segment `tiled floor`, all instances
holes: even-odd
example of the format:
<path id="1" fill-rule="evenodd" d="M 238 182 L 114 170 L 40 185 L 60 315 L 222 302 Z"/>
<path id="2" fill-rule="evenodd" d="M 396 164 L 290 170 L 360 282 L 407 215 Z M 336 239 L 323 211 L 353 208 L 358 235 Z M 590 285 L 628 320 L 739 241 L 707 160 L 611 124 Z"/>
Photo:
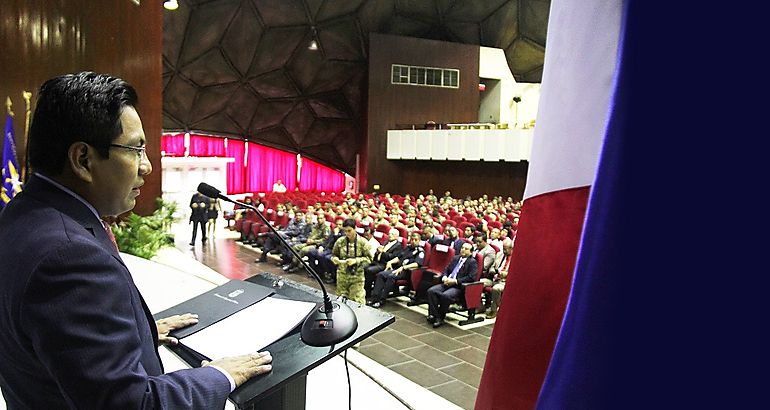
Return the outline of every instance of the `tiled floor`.
<path id="1" fill-rule="evenodd" d="M 425 307 L 407 307 L 404 301 L 389 302 L 382 308 L 396 317 L 396 322 L 362 342 L 358 351 L 366 356 L 465 409 L 473 409 L 494 321 L 486 320 L 472 328 L 462 328 L 455 326 L 456 320 L 435 330 L 425 319 Z M 317 287 L 317 282 L 304 273 L 287 274 L 271 262 L 255 263 L 258 252 L 235 241 L 235 233 L 225 230 L 221 224 L 216 236 L 203 245 L 199 242 L 193 247 L 188 246 L 191 227 L 183 223 L 175 227 L 176 247 L 224 276 L 235 279 L 243 279 L 265 272 L 282 276 L 286 279 Z M 335 285 L 327 285 L 327 290 L 332 293 L 336 292 Z"/>

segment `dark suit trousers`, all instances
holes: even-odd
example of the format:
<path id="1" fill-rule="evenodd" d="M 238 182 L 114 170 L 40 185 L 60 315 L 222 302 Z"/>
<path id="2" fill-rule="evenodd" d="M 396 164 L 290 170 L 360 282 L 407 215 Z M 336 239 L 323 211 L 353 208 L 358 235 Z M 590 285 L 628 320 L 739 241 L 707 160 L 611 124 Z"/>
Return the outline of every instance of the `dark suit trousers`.
<path id="1" fill-rule="evenodd" d="M 411 272 L 408 270 L 402 270 L 400 274 L 393 274 L 391 270 L 385 270 L 380 272 L 376 275 L 376 279 L 373 291 L 372 292 L 372 299 L 375 301 L 384 301 L 388 296 L 390 292 L 396 289 L 396 285 L 395 282 L 400 279 L 406 279 Z"/>
<path id="2" fill-rule="evenodd" d="M 451 304 L 459 300 L 459 299 L 462 294 L 462 289 L 457 287 L 451 287 L 445 286 L 442 282 L 429 288 L 427 292 L 429 310 L 429 314 L 439 319 L 444 319 L 448 311 Z"/>
<path id="3" fill-rule="evenodd" d="M 372 287 L 374 286 L 376 275 L 384 269 L 384 265 L 379 263 L 374 263 L 364 268 L 365 280 L 364 289 L 365 287 L 366 295 L 367 297 L 372 295 Z"/>
<path id="4" fill-rule="evenodd" d="M 200 224 L 200 228 L 202 237 L 202 241 L 206 241 L 206 221 L 193 220 L 193 225 L 192 238 L 191 243 L 194 243 L 196 239 L 197 229 Z"/>

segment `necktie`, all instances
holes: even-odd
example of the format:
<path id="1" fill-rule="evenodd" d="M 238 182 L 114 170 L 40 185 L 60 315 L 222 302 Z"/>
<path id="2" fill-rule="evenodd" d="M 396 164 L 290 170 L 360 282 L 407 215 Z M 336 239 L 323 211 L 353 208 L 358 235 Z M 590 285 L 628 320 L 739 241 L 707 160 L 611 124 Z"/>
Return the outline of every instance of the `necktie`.
<path id="1" fill-rule="evenodd" d="M 104 228 L 107 235 L 115 247 L 115 248 L 119 253 L 119 249 L 114 235 L 109 224 L 105 223 L 103 223 Z"/>
<path id="2" fill-rule="evenodd" d="M 505 266 L 505 263 L 507 258 L 505 254 L 504 253 L 500 264 L 498 267 L 498 271 L 502 270 L 503 266 Z"/>
<path id="3" fill-rule="evenodd" d="M 457 264 L 453 270 L 450 275 L 450 279 L 455 279 L 456 276 L 464 262 L 465 258 L 460 258 Z"/>

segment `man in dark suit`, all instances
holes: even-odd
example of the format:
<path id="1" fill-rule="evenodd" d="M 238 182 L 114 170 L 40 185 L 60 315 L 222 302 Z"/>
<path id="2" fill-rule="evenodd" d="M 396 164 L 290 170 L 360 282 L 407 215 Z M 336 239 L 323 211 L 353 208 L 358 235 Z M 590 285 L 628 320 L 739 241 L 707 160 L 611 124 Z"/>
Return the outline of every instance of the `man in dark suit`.
<path id="1" fill-rule="evenodd" d="M 88 72 L 55 77 L 41 86 L 29 136 L 29 160 L 34 172 L 23 192 L 15 197 L 0 215 L 0 329 L 0 387 L 9 409 L 116 408 L 149 409 L 162 408 L 195 409 L 223 408 L 230 392 L 251 377 L 270 371 L 271 356 L 266 352 L 216 360 L 199 367 L 165 374 L 157 350 L 158 342 L 177 342 L 167 332 L 197 322 L 195 315 L 181 315 L 155 322 L 120 255 L 104 219 L 132 210 L 145 176 L 153 170 L 145 152 L 145 136 L 136 109 L 137 97 L 133 87 L 118 78 Z"/>
<path id="2" fill-rule="evenodd" d="M 370 297 L 375 280 L 378 273 L 386 269 L 385 265 L 397 255 L 401 253 L 402 249 L 399 229 L 391 228 L 388 234 L 388 242 L 377 247 L 371 264 L 364 269 L 365 277 L 365 286 L 366 296 Z"/>
<path id="3" fill-rule="evenodd" d="M 449 229 L 445 230 L 446 236 L 443 242 L 443 244 L 453 248 L 455 250 L 455 254 L 459 255 L 462 245 L 466 242 L 459 238 L 459 233 L 456 227 L 450 225 Z"/>
<path id="4" fill-rule="evenodd" d="M 476 260 L 471 256 L 472 246 L 470 243 L 464 243 L 460 249 L 460 254 L 454 257 L 445 270 L 440 278 L 441 282 L 429 288 L 427 294 L 429 309 L 429 314 L 426 319 L 436 328 L 444 324 L 445 318 L 451 304 L 458 301 L 463 292 L 461 284 L 473 282 L 475 278 L 477 267 Z"/>
<path id="5" fill-rule="evenodd" d="M 190 203 L 191 213 L 190 222 L 193 226 L 192 235 L 190 246 L 194 246 L 196 238 L 197 228 L 199 225 L 202 238 L 202 243 L 205 244 L 207 239 L 206 234 L 206 224 L 208 220 L 208 211 L 210 204 L 210 199 L 199 192 L 196 192 L 191 198 Z"/>

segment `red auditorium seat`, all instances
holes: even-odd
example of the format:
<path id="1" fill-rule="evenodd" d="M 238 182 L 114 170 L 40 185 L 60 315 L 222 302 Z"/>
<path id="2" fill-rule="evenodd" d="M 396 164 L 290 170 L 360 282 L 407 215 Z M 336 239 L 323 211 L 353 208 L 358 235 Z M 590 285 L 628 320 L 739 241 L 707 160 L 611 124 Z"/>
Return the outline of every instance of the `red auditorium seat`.
<path id="1" fill-rule="evenodd" d="M 289 217 L 287 213 L 283 212 L 276 212 L 275 227 L 277 229 L 285 228 L 288 225 L 289 221 Z"/>
<path id="2" fill-rule="evenodd" d="M 376 230 L 373 233 L 374 238 L 381 244 L 379 245 L 384 245 L 387 241 L 388 237 L 387 234 L 383 233 L 382 231 Z"/>
<path id="3" fill-rule="evenodd" d="M 454 249 L 442 244 L 438 244 L 432 249 L 426 265 L 427 267 L 423 269 L 416 269 L 411 272 L 411 282 L 415 293 L 407 305 L 412 306 L 427 303 L 426 296 L 427 289 L 434 284 L 436 284 L 438 279 L 451 261 L 455 254 Z"/>
<path id="4" fill-rule="evenodd" d="M 394 296 L 399 296 L 408 295 L 410 290 L 414 290 L 418 289 L 419 282 L 413 282 L 413 275 L 409 275 L 411 276 L 404 279 L 397 280 L 395 283 L 397 289 Z M 426 267 L 430 261 L 431 249 L 431 245 L 425 242 L 421 242 L 423 247 L 424 247 L 425 253 L 422 267 Z M 403 290 L 402 287 L 406 287 Z"/>
<path id="5" fill-rule="evenodd" d="M 484 288 L 483 284 L 480 280 L 483 269 L 483 255 L 476 253 L 475 258 L 477 265 L 477 271 L 474 282 L 462 284 L 463 291 L 463 295 L 460 299 L 459 304 L 463 309 L 450 309 L 450 313 L 455 313 L 467 319 L 459 321 L 460 326 L 479 322 L 484 320 L 484 316 L 476 316 L 476 311 L 481 305 L 481 298 Z"/>

